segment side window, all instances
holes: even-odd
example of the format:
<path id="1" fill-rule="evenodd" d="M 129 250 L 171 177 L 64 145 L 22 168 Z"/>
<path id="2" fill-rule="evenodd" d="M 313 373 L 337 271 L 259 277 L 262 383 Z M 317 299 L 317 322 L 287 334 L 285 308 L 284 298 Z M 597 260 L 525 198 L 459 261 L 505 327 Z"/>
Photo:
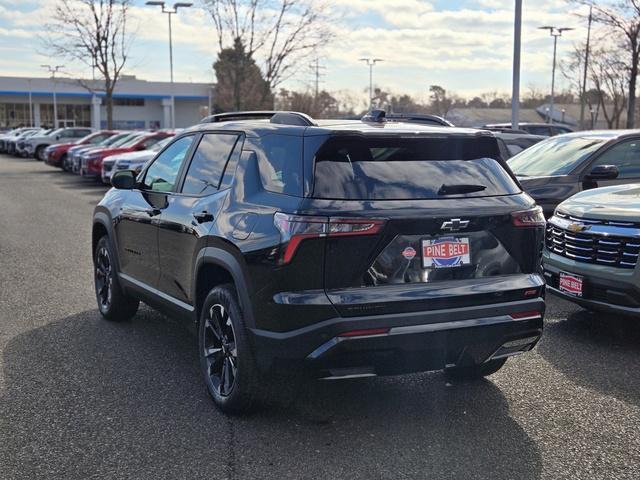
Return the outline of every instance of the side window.
<path id="1" fill-rule="evenodd" d="M 544 126 L 527 126 L 526 129 L 530 134 L 545 136 L 551 136 L 551 131 L 550 127 Z"/>
<path id="2" fill-rule="evenodd" d="M 261 138 L 262 149 L 257 149 L 256 153 L 258 161 L 259 171 L 263 187 L 268 191 L 295 196 L 302 196 L 302 167 L 303 141 L 302 137 L 279 135 L 269 135 Z"/>
<path id="3" fill-rule="evenodd" d="M 155 160 L 147 170 L 144 176 L 143 185 L 145 189 L 153 191 L 164 192 L 172 191 L 179 173 L 183 161 L 193 140 L 193 136 L 189 136 L 180 138 L 163 151 Z"/>
<path id="4" fill-rule="evenodd" d="M 630 140 L 619 143 L 608 150 L 593 163 L 592 168 L 599 165 L 615 165 L 619 171 L 618 179 L 631 178 L 640 178 L 640 139 L 635 140 Z"/>
<path id="5" fill-rule="evenodd" d="M 143 149 L 148 149 L 163 139 L 159 137 L 153 137 L 146 140 L 142 143 L 142 146 L 145 148 Z"/>
<path id="6" fill-rule="evenodd" d="M 221 178 L 238 136 L 233 134 L 205 134 L 198 145 L 186 175 L 182 191 L 182 193 L 195 195 L 206 195 L 214 193 L 218 190 Z"/>

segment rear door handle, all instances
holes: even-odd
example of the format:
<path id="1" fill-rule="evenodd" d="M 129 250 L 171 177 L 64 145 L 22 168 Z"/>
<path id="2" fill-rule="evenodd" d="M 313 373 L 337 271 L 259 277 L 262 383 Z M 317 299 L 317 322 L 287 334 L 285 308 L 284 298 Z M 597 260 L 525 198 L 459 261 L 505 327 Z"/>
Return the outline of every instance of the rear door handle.
<path id="1" fill-rule="evenodd" d="M 151 217 L 159 215 L 161 212 L 161 210 L 157 208 L 149 208 L 151 209 L 146 209 L 145 212 L 146 213 Z"/>
<path id="2" fill-rule="evenodd" d="M 214 217 L 211 213 L 205 210 L 197 213 L 193 213 L 193 217 L 195 218 L 198 223 L 202 223 L 209 222 L 213 221 Z"/>

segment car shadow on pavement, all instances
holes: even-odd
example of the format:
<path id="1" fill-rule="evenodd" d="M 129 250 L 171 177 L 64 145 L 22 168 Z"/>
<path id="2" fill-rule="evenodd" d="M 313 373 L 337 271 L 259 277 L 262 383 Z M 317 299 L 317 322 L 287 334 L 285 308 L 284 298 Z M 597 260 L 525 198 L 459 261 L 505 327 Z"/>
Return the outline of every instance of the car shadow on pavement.
<path id="1" fill-rule="evenodd" d="M 640 377 L 637 373 L 640 369 L 640 323 L 633 319 L 612 314 L 597 313 L 581 310 L 568 315 L 567 319 L 545 323 L 545 332 L 542 340 L 536 349 L 543 357 L 572 381 L 618 399 L 640 405 Z"/>
<path id="2" fill-rule="evenodd" d="M 246 417 L 226 417 L 216 410 L 200 379 L 194 333 L 184 326 L 144 307 L 131 323 L 106 323 L 93 311 L 80 313 L 10 339 L 3 354 L 4 391 L 0 393 L 0 459 L 0 478 L 315 478 L 348 479 L 399 478 L 539 478 L 542 460 L 536 444 L 510 416 L 507 400 L 490 380 L 450 385 L 442 374 L 423 374 L 343 382 L 303 382 L 293 401 L 271 404 Z"/>

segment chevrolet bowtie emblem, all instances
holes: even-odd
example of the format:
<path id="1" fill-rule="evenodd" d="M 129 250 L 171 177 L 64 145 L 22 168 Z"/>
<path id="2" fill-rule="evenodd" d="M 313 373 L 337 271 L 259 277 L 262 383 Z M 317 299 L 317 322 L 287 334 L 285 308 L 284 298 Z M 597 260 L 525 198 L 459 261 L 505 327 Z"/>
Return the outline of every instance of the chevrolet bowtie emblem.
<path id="1" fill-rule="evenodd" d="M 567 227 L 568 230 L 575 233 L 584 231 L 589 229 L 591 227 L 582 224 L 574 223 L 570 223 Z"/>
<path id="2" fill-rule="evenodd" d="M 442 227 L 441 225 L 441 230 L 450 231 L 458 231 L 466 228 L 470 224 L 469 220 L 451 219 L 451 220 L 443 222 Z"/>

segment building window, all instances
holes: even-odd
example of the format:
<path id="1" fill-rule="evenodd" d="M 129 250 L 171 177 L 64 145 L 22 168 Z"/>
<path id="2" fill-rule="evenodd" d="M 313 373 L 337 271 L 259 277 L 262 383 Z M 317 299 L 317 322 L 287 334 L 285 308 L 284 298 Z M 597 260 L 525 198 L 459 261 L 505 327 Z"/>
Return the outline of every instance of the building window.
<path id="1" fill-rule="evenodd" d="M 71 104 L 57 103 L 58 126 L 63 127 L 91 127 L 91 109 L 90 105 L 80 104 Z M 40 122 L 43 127 L 53 127 L 53 104 L 40 104 Z"/>
<path id="2" fill-rule="evenodd" d="M 31 125 L 31 121 L 29 113 L 29 103 L 0 103 L 0 127 L 5 128 L 11 128 Z"/>
<path id="3" fill-rule="evenodd" d="M 128 106 L 143 107 L 145 104 L 145 98 L 119 98 L 115 97 L 117 98 L 113 98 L 113 106 Z"/>

